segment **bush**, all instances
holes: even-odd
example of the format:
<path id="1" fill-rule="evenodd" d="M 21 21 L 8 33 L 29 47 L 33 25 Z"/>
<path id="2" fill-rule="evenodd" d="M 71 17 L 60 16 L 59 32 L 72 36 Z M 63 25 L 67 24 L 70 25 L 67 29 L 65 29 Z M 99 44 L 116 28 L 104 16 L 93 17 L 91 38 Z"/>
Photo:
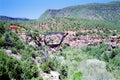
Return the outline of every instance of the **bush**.
<path id="1" fill-rule="evenodd" d="M 8 26 L 10 25 L 4 25 L 7 23 L 3 21 L 0 21 L 0 35 L 4 34 L 7 30 L 8 32 Z"/>
<path id="2" fill-rule="evenodd" d="M 87 80 L 111 80 L 109 79 L 114 80 L 115 80 L 114 76 L 109 72 L 106 70 L 106 63 L 102 61 L 95 59 L 90 59 L 80 62 L 80 67 L 79 65 L 78 70 L 82 72 L 84 74 L 82 78 L 82 79 Z"/>
<path id="3" fill-rule="evenodd" d="M 73 75 L 73 80 L 81 80 L 82 74 L 83 76 L 82 72 L 75 72 Z"/>
<path id="4" fill-rule="evenodd" d="M 3 47 L 4 47 L 5 43 L 5 41 L 3 37 L 0 37 L 0 46 Z"/>
<path id="5" fill-rule="evenodd" d="M 21 40 L 19 40 L 15 42 L 16 45 L 14 46 L 18 49 L 24 49 L 25 45 L 24 44 Z"/>
<path id="6" fill-rule="evenodd" d="M 58 71 L 61 75 L 60 74 L 60 79 L 62 80 L 66 78 L 67 78 L 68 74 L 67 69 L 68 71 L 68 66 L 66 65 L 61 66 L 59 67 L 59 71 Z"/>
<path id="7" fill-rule="evenodd" d="M 14 36 L 13 38 L 11 35 L 12 33 L 7 32 L 4 34 L 5 44 L 6 48 L 15 46 Z"/>
<path id="8" fill-rule="evenodd" d="M 80 36 L 84 34 L 85 33 L 79 32 L 78 33 L 77 31 L 76 36 Z"/>
<path id="9" fill-rule="evenodd" d="M 17 49 L 14 47 L 11 48 L 12 52 L 12 53 L 17 54 Z"/>
<path id="10" fill-rule="evenodd" d="M 23 62 L 17 60 L 9 56 L 2 50 L 0 52 L 0 79 L 3 80 L 7 78 L 7 80 L 15 79 L 18 80 L 22 80 L 20 79 L 25 80 L 26 80 L 34 78 L 37 78 L 38 76 L 38 74 L 37 67 L 33 64 L 27 61 L 23 61 Z"/>
<path id="11" fill-rule="evenodd" d="M 81 60 L 81 58 L 79 57 L 75 57 L 74 60 L 78 62 L 82 61 Z"/>
<path id="12" fill-rule="evenodd" d="M 54 64 L 51 62 L 43 62 L 40 66 L 40 67 L 44 72 L 49 73 L 51 69 L 52 71 L 53 69 Z"/>

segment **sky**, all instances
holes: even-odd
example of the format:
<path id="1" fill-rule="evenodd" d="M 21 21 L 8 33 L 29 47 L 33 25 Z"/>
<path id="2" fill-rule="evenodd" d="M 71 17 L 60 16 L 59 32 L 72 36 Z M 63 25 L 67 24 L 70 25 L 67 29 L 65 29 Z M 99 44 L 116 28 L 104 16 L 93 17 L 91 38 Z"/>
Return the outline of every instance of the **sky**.
<path id="1" fill-rule="evenodd" d="M 13 17 L 27 18 L 32 19 L 38 19 L 42 13 L 43 14 L 47 9 L 59 9 L 70 6 L 79 5 L 90 3 L 104 3 L 114 1 L 116 0 L 0 0 L 0 15 L 8 16 Z"/>

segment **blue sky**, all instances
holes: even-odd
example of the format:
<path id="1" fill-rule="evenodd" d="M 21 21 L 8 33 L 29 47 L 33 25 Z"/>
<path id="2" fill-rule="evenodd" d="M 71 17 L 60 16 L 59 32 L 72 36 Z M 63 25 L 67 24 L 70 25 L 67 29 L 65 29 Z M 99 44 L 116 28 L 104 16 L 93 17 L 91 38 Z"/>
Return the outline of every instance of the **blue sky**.
<path id="1" fill-rule="evenodd" d="M 70 6 L 82 4 L 93 3 L 103 3 L 107 2 L 114 1 L 116 0 L 0 0 L 0 15 L 2 15 L 14 17 L 28 18 L 32 19 L 36 19 L 40 17 L 40 15 L 48 9 L 58 9 Z"/>

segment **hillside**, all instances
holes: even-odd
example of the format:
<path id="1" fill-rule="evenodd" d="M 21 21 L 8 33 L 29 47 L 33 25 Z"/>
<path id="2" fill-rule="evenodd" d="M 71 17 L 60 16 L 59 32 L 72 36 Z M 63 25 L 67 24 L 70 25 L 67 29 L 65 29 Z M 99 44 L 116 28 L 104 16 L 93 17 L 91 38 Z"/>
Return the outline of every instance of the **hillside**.
<path id="1" fill-rule="evenodd" d="M 79 19 L 69 18 L 51 18 L 53 19 L 48 19 L 42 22 L 14 22 L 14 25 L 21 27 L 15 30 L 9 28 L 12 24 L 13 26 L 13 20 L 12 22 L 8 21 L 0 21 L 0 47 L 1 45 L 0 52 L 0 63 L 1 61 L 0 67 L 1 71 L 0 78 L 2 80 L 8 79 L 7 80 L 17 79 L 19 80 L 21 79 L 26 80 L 30 79 L 31 80 L 47 80 L 45 79 L 52 80 L 99 80 L 111 80 L 109 79 L 115 80 L 119 80 L 120 78 L 120 65 L 120 38 L 119 33 L 120 35 L 119 27 L 119 26 L 109 22 L 100 21 L 92 20 Z M 68 33 L 64 40 L 62 41 L 63 37 L 62 38 L 60 37 L 65 35 Z M 54 35 L 47 35 L 46 33 L 50 34 L 51 33 Z M 116 36 L 111 36 L 114 34 Z M 56 47 L 54 46 L 57 45 Z"/>
<path id="2" fill-rule="evenodd" d="M 24 18 L 16 18 L 5 16 L 0 16 L 0 20 L 11 21 L 32 21 L 30 19 Z"/>
<path id="3" fill-rule="evenodd" d="M 39 22 L 36 27 L 33 27 L 39 29 L 37 30 L 42 30 L 44 32 L 48 31 L 48 32 L 52 31 L 50 32 L 54 32 L 58 31 L 56 32 L 71 31 L 76 31 L 78 32 L 83 29 L 90 29 L 88 30 L 100 29 L 105 30 L 106 33 L 106 29 L 118 30 L 116 31 L 119 32 L 120 32 L 119 29 L 120 25 L 119 27 L 119 24 L 117 24 L 105 21 L 95 20 L 80 19 L 72 18 L 63 17 L 59 18 L 50 18 L 46 20 Z M 108 35 L 112 34 L 110 31 L 109 34 L 106 35 Z"/>
<path id="4" fill-rule="evenodd" d="M 120 2 L 111 2 L 109 3 L 94 3 L 83 5 L 72 6 L 57 10 L 50 9 L 45 12 L 38 20 L 32 20 L 24 18 L 15 18 L 4 16 L 0 16 L 0 80 L 120 80 L 120 22 Z"/>
<path id="5" fill-rule="evenodd" d="M 101 3 L 94 3 L 83 5 L 72 6 L 61 9 L 56 10 L 54 9 L 50 9 L 46 11 L 44 11 L 46 12 L 42 14 L 39 19 L 44 19 L 56 17 L 65 17 L 80 18 L 89 19 L 98 20 L 102 20 L 114 22 L 120 22 L 120 1 L 117 1 L 117 2 Z"/>

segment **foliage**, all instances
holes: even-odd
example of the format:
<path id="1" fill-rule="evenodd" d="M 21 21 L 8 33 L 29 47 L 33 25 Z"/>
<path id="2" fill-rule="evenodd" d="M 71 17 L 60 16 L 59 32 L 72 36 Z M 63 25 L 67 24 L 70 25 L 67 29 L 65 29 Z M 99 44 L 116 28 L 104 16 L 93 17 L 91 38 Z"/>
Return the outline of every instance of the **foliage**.
<path id="1" fill-rule="evenodd" d="M 102 4 L 97 3 L 82 5 L 72 6 L 61 9 L 56 10 L 52 9 L 47 10 L 46 12 L 41 15 L 39 19 L 41 20 L 46 19 L 57 17 L 67 17 L 72 18 L 76 18 L 80 19 L 78 18 L 88 19 L 101 20 L 113 22 L 118 23 L 120 22 L 120 16 L 118 15 L 120 12 L 120 2 L 118 1 L 119 2 L 114 3 L 116 2 L 106 3 L 100 3 Z"/>
<path id="2" fill-rule="evenodd" d="M 105 36 L 109 37 L 108 36 L 116 33 L 116 35 L 119 31 L 119 29 L 120 25 L 118 24 L 117 24 L 110 22 L 102 21 L 98 20 L 94 20 L 80 19 L 72 18 L 63 17 L 59 18 L 50 18 L 46 20 L 39 22 L 38 28 L 36 29 L 38 29 L 44 33 L 45 32 L 56 32 L 71 31 L 76 31 L 78 36 L 81 35 L 92 34 L 96 34 L 94 33 Z M 81 30 L 90 30 L 90 31 L 86 33 L 82 33 Z M 99 31 L 98 32 L 94 32 L 95 29 Z M 103 32 L 100 32 L 101 31 Z"/>
<path id="3" fill-rule="evenodd" d="M 5 41 L 3 37 L 0 37 L 0 46 L 2 47 L 3 46 L 4 48 L 5 42 Z"/>
<path id="4" fill-rule="evenodd" d="M 57 70 L 60 74 L 60 79 L 63 80 L 75 80 L 72 78 L 76 75 L 73 74 L 76 73 L 77 75 L 78 69 L 77 68 L 79 64 L 79 62 L 80 62 L 85 59 L 90 58 L 93 56 L 89 56 L 85 54 L 82 54 L 81 50 L 79 47 L 78 49 L 74 48 L 67 47 L 60 52 L 54 53 L 53 55 L 49 56 L 50 59 L 49 60 L 53 63 L 54 63 L 53 67 L 56 72 Z"/>
<path id="5" fill-rule="evenodd" d="M 120 24 L 116 22 L 107 22 L 107 21 L 111 21 L 114 19 L 109 20 L 107 17 L 103 17 L 103 18 L 108 20 L 106 21 L 95 20 L 81 19 L 75 18 L 78 15 L 71 14 L 70 17 L 59 17 L 61 18 L 56 17 L 47 19 L 43 21 L 34 21 L 24 22 L 4 21 L 0 21 L 0 71 L 0 80 L 2 80 L 5 78 L 9 80 L 12 79 L 16 79 L 29 80 L 27 79 L 36 80 L 41 80 L 39 73 L 39 69 L 43 71 L 44 72 L 49 73 L 50 71 L 51 70 L 56 71 L 60 73 L 60 79 L 63 80 L 79 80 L 84 76 L 85 76 L 84 72 L 80 71 L 78 71 L 78 67 L 81 61 L 93 58 L 96 58 L 103 61 L 107 64 L 107 70 L 113 74 L 118 80 L 120 79 L 119 74 L 120 76 L 120 65 L 119 54 L 120 50 L 119 47 L 114 49 L 110 49 L 105 43 L 99 45 L 93 46 L 85 46 L 81 48 L 74 48 L 68 47 L 63 45 L 63 50 L 49 55 L 48 51 L 51 49 L 45 46 L 39 47 L 32 47 L 28 44 L 24 42 L 20 39 L 20 35 L 16 33 L 9 30 L 9 26 L 12 24 L 18 25 L 26 29 L 26 32 L 25 32 L 27 36 L 32 37 L 33 40 L 36 40 L 36 35 L 37 37 L 40 33 L 53 32 L 76 31 L 76 36 L 78 37 L 82 35 L 95 35 L 97 34 L 107 39 L 110 35 L 119 34 L 120 34 Z M 14 54 L 19 53 L 22 58 L 21 60 L 17 60 L 7 55 L 2 49 L 6 50 L 7 49 L 11 49 Z M 97 13 L 99 13 L 99 11 L 98 7 L 92 7 L 97 5 L 96 4 L 89 5 L 83 6 L 87 9 L 90 9 L 87 7 L 91 7 L 90 8 L 98 11 Z M 35 62 L 38 58 L 38 64 L 40 64 L 39 68 L 36 67 Z M 68 10 L 67 9 L 71 10 L 73 9 L 74 11 L 74 7 L 70 7 L 72 8 L 65 8 L 64 11 Z M 87 32 L 81 32 L 81 30 L 90 30 Z M 100 7 L 99 5 L 100 9 L 104 8 L 105 6 L 104 4 L 103 7 Z M 103 75 L 100 75 L 100 78 L 102 78 Z M 98 32 L 93 31 L 96 29 Z M 72 15 L 75 16 L 75 17 L 71 17 Z M 77 9 L 75 6 L 75 10 Z M 76 11 L 76 12 L 80 13 L 77 11 Z M 95 71 L 95 69 L 92 70 Z M 111 17 L 111 12 L 110 15 Z M 94 18 L 96 17 L 95 15 Z"/>
<path id="6" fill-rule="evenodd" d="M 8 26 L 9 28 L 9 23 L 7 23 L 4 21 L 0 21 L 0 36 L 3 34 L 7 31 L 9 31 L 8 28 L 9 30 Z"/>
<path id="7" fill-rule="evenodd" d="M 11 48 L 12 53 L 17 54 L 17 49 L 14 47 Z"/>
<path id="8" fill-rule="evenodd" d="M 80 72 L 75 72 L 73 76 L 73 80 L 81 80 L 81 78 L 83 74 Z"/>
<path id="9" fill-rule="evenodd" d="M 62 64 L 58 66 L 57 66 L 56 70 L 60 73 L 60 79 L 62 80 L 66 79 L 68 75 L 68 71 L 66 70 L 68 70 L 68 66 L 66 65 L 62 65 Z"/>
<path id="10" fill-rule="evenodd" d="M 52 71 L 53 69 L 54 64 L 51 62 L 45 62 L 41 64 L 40 67 L 44 72 L 49 73 L 51 69 Z"/>
<path id="11" fill-rule="evenodd" d="M 3 50 L 0 50 L 0 79 L 4 79 L 7 78 L 8 80 L 13 79 L 20 79 L 18 80 L 23 79 L 24 80 L 28 79 L 37 78 L 38 76 L 38 74 L 37 67 L 33 64 L 27 61 L 28 62 L 23 61 L 25 62 L 22 62 L 13 58 L 8 56 Z"/>
<path id="12" fill-rule="evenodd" d="M 94 46 L 83 48 L 82 49 L 83 52 L 88 54 L 91 55 L 95 56 L 97 58 L 106 62 L 107 64 L 108 62 L 107 66 L 107 70 L 113 73 L 117 79 L 120 79 L 120 77 L 117 76 L 120 75 L 119 71 L 120 67 L 120 62 L 119 58 L 115 57 L 119 54 L 120 49 L 118 48 L 114 48 L 116 49 L 109 50 L 109 47 L 103 43 L 104 44 L 102 44 L 98 46 Z M 114 72 L 115 70 L 116 72 L 117 73 Z"/>

